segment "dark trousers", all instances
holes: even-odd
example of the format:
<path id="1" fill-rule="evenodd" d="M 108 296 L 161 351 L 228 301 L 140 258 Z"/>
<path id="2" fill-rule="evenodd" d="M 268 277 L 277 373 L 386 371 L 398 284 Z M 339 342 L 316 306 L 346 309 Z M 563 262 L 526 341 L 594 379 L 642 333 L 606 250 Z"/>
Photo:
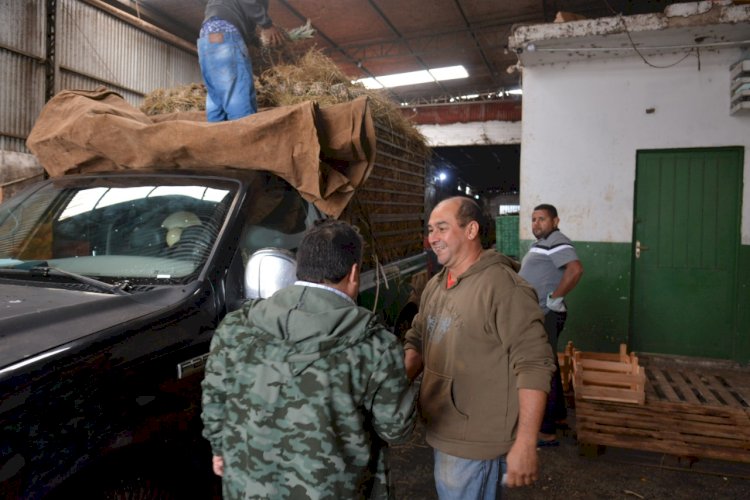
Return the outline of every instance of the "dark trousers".
<path id="1" fill-rule="evenodd" d="M 566 312 L 558 313 L 560 312 L 549 311 L 545 316 L 545 329 L 554 354 L 554 360 L 556 369 L 551 380 L 551 387 L 548 397 L 543 421 L 540 429 L 543 434 L 556 434 L 556 421 L 564 420 L 567 416 L 567 412 L 557 354 L 557 346 L 559 337 L 564 327 L 567 316 Z"/>

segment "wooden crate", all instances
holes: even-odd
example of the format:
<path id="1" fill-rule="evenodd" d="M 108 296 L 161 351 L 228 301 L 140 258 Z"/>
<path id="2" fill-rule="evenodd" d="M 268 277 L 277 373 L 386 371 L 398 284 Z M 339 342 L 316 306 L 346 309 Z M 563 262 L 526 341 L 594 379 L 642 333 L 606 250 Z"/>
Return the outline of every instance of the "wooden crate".
<path id="1" fill-rule="evenodd" d="M 621 344 L 619 353 L 606 353 L 584 352 L 573 349 L 572 362 L 572 382 L 576 399 L 606 401 L 624 403 L 645 404 L 645 385 L 646 379 L 645 370 L 639 365 L 637 357 L 632 353 L 628 354 L 626 344 Z"/>

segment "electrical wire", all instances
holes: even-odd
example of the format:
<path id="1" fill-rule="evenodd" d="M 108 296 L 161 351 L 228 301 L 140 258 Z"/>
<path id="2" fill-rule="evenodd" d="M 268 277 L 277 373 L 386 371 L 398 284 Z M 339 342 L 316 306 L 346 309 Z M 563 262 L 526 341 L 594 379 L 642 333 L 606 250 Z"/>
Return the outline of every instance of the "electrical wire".
<path id="1" fill-rule="evenodd" d="M 623 16 L 620 14 L 618 17 L 634 51 L 642 59 L 644 63 L 651 67 L 658 69 L 664 69 L 673 67 L 679 64 L 686 59 L 695 51 L 697 52 L 697 47 L 693 47 L 681 58 L 675 62 L 670 64 L 664 65 L 658 65 L 650 62 L 640 51 L 637 47 L 632 37 L 625 24 Z M 700 59 L 698 55 L 699 64 L 698 68 L 700 71 Z"/>
<path id="2" fill-rule="evenodd" d="M 745 40 L 725 42 L 717 42 L 705 44 L 677 45 L 642 47 L 638 47 L 633 38 L 631 33 L 628 29 L 623 14 L 615 10 L 607 0 L 602 0 L 611 13 L 618 18 L 618 22 L 628 39 L 630 47 L 641 59 L 646 65 L 658 69 L 664 69 L 674 67 L 682 62 L 693 54 L 697 55 L 696 56 L 699 72 L 701 68 L 700 48 L 728 47 L 750 45 L 750 40 Z M 673 63 L 662 65 L 656 64 L 652 62 L 643 54 L 642 50 L 682 50 L 689 49 L 685 55 Z M 527 46 L 528 51 L 545 52 L 606 52 L 622 50 L 622 47 L 592 47 L 570 48 L 534 48 L 530 50 Z"/>
<path id="3" fill-rule="evenodd" d="M 689 57 L 694 50 L 698 60 L 698 70 L 700 71 L 701 66 L 700 61 L 700 53 L 698 47 L 688 47 L 692 49 L 676 62 L 666 65 L 658 65 L 650 62 L 641 52 L 636 45 L 630 33 L 627 28 L 622 12 L 617 12 L 610 4 L 608 0 L 602 0 L 603 2 L 612 13 L 617 16 L 625 33 L 626 34 L 633 49 L 643 61 L 646 64 L 651 67 L 658 69 L 666 69 L 677 65 Z"/>

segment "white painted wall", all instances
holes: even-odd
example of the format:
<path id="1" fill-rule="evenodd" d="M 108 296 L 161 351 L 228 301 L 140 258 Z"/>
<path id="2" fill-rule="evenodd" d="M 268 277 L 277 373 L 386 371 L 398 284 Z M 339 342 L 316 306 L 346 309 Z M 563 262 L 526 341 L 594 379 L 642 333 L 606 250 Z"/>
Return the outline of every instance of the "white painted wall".
<path id="1" fill-rule="evenodd" d="M 521 122 L 489 121 L 483 122 L 458 123 L 447 125 L 422 125 L 418 126 L 419 131 L 424 135 L 430 147 L 481 145 L 502 145 L 519 144 L 521 140 L 522 129 Z"/>
<path id="2" fill-rule="evenodd" d="M 738 60 L 750 57 L 750 52 L 734 48 L 717 51 L 700 51 L 700 71 L 694 54 L 672 68 L 660 69 L 649 67 L 638 56 L 604 60 L 586 60 L 525 68 L 523 74 L 523 120 L 521 166 L 521 220 L 529 221 L 533 205 L 552 202 L 560 211 L 561 229 L 575 241 L 631 242 L 632 234 L 636 152 L 642 149 L 741 146 L 745 147 L 742 222 L 742 244 L 750 244 L 750 114 L 729 115 L 729 67 Z M 678 61 L 682 54 L 671 54 L 664 56 L 650 56 L 649 61 L 662 66 Z M 533 239 L 529 224 L 521 224 L 521 239 Z M 645 113 L 648 108 L 655 108 L 652 114 Z"/>

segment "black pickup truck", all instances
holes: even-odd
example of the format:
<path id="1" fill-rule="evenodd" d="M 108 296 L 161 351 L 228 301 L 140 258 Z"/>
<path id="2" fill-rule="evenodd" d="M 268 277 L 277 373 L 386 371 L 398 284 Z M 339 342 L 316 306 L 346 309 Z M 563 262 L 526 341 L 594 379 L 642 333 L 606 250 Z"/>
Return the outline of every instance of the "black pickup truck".
<path id="1" fill-rule="evenodd" d="M 262 171 L 125 171 L 67 176 L 42 182 L 0 205 L 0 498 L 210 498 L 215 491 L 207 443 L 200 437 L 200 384 L 212 332 L 226 313 L 236 308 L 247 298 L 246 264 L 251 253 L 266 246 L 295 250 L 306 228 L 323 215 L 280 178 Z M 390 264 L 389 270 L 363 274 L 363 288 L 373 287 L 378 276 L 408 275 L 424 268 L 424 254 Z M 390 286 L 391 303 L 403 300 L 405 292 Z M 379 300 L 386 300 L 384 286 Z"/>

